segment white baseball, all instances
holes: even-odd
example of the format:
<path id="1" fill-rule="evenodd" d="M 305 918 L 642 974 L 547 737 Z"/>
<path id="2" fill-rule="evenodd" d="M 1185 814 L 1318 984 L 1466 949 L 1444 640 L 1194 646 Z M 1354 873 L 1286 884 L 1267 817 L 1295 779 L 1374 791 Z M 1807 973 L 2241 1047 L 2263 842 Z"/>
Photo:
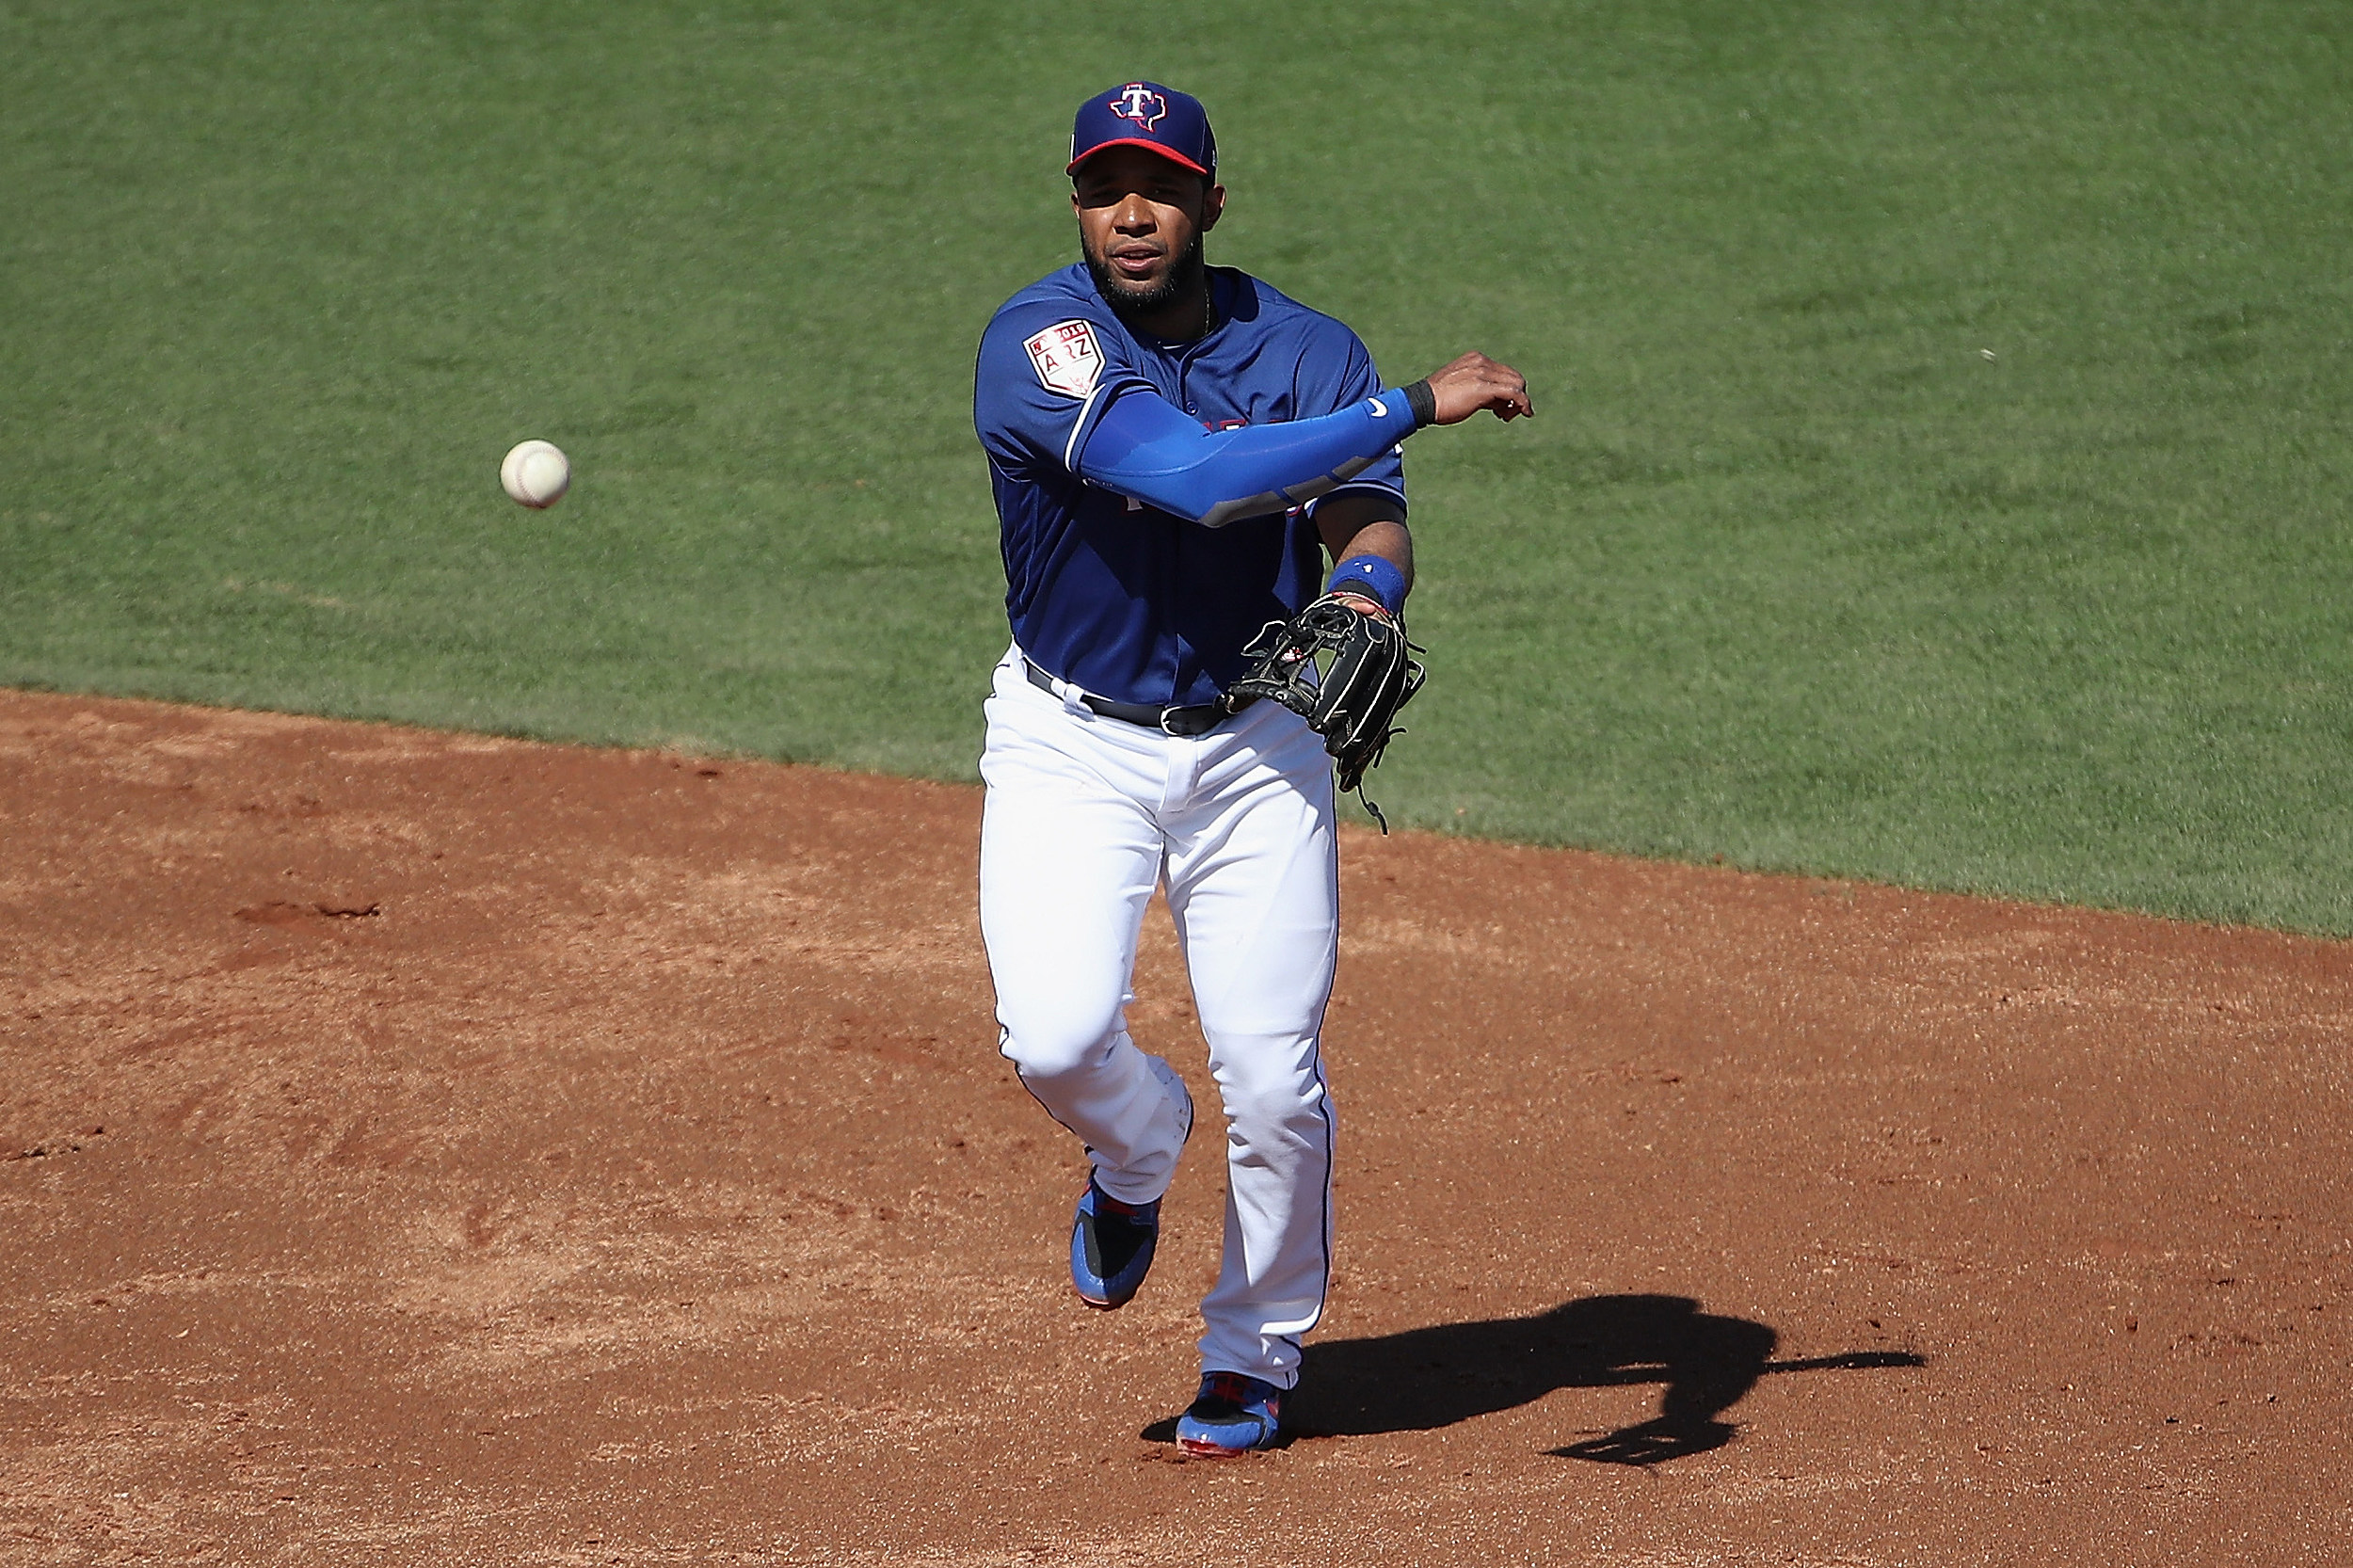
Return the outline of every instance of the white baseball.
<path id="1" fill-rule="evenodd" d="M 566 455 L 552 443 L 542 440 L 527 440 L 511 448 L 501 464 L 501 482 L 508 496 L 521 505 L 536 509 L 551 506 L 568 491 L 571 472 Z"/>

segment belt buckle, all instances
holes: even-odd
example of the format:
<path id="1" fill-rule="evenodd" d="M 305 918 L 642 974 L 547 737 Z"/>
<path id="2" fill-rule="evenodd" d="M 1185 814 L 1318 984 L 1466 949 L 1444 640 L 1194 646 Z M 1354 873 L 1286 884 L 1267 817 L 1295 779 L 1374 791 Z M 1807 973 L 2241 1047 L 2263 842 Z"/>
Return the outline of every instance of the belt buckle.
<path id="1" fill-rule="evenodd" d="M 1172 738 L 1190 738 L 1185 731 L 1173 728 L 1171 720 L 1185 710 L 1173 705 L 1162 709 L 1160 715 L 1159 726 L 1164 733 Z"/>

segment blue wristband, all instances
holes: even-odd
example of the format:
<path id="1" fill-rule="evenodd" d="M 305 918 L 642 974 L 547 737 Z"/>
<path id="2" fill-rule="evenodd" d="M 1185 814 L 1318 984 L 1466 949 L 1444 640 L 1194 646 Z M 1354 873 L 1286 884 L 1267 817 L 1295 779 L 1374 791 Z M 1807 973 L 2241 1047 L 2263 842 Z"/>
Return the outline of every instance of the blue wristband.
<path id="1" fill-rule="evenodd" d="M 1408 590 L 1405 575 L 1401 568 L 1385 558 L 1367 553 L 1354 555 L 1341 562 L 1335 569 L 1327 586 L 1327 592 L 1337 592 L 1344 587 L 1353 588 L 1376 600 L 1392 616 L 1400 614 Z"/>

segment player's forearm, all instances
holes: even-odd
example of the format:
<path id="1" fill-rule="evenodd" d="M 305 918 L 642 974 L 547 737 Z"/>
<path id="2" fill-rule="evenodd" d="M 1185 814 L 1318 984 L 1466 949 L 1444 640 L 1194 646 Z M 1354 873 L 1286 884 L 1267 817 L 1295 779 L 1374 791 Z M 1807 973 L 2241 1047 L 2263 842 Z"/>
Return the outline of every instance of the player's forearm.
<path id="1" fill-rule="evenodd" d="M 1316 504 L 1313 515 L 1321 539 L 1335 564 L 1328 582 L 1327 591 L 1353 593 L 1371 600 L 1391 615 L 1401 614 L 1413 584 L 1413 547 L 1401 501 L 1391 494 L 1356 491 L 1328 497 Z"/>
<path id="2" fill-rule="evenodd" d="M 1362 491 L 1345 491 L 1319 502 L 1312 514 L 1322 544 L 1335 566 L 1358 555 L 1372 554 L 1390 561 L 1403 572 L 1410 584 L 1414 568 L 1413 544 L 1401 504 L 1394 496 Z"/>
<path id="3" fill-rule="evenodd" d="M 1394 389 L 1321 417 L 1209 432 L 1159 395 L 1140 390 L 1124 392 L 1101 418 L 1079 456 L 1077 471 L 1089 481 L 1209 527 L 1305 504 L 1340 486 L 1417 428 L 1427 407 L 1427 392 L 1417 389 L 1417 396 Z"/>

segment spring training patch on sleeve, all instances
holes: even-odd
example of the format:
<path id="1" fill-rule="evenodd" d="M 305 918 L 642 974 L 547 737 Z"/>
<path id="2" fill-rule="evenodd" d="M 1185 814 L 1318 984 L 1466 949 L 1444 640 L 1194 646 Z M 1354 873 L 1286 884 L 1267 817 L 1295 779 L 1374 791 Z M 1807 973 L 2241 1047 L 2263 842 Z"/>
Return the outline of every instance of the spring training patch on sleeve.
<path id="1" fill-rule="evenodd" d="M 1095 389 L 1104 363 L 1092 325 L 1080 318 L 1057 323 L 1025 341 L 1024 346 L 1042 384 L 1048 389 L 1073 398 L 1083 399 Z"/>

